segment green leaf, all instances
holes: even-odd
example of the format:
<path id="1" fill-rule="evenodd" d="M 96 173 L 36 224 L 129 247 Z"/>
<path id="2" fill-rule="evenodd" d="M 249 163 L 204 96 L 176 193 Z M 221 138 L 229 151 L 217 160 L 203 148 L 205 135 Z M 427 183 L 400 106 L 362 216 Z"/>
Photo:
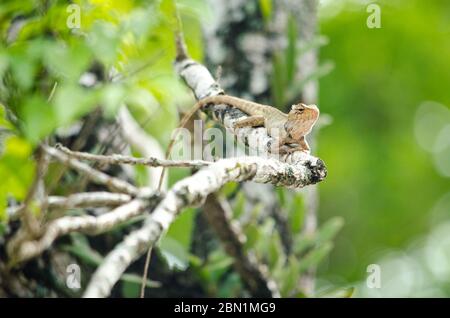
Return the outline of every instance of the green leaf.
<path id="1" fill-rule="evenodd" d="M 264 238 L 268 238 L 272 236 L 272 235 L 275 231 L 275 223 L 273 219 L 271 218 L 267 218 L 262 224 L 258 226 L 259 234 L 260 237 Z M 268 245 L 269 241 L 265 239 L 261 239 L 256 242 L 256 243 L 254 247 L 255 253 L 260 257 L 266 257 L 268 254 Z"/>
<path id="2" fill-rule="evenodd" d="M 4 106 L 5 105 L 0 104 L 0 128 L 5 129 L 9 129 L 7 130 L 13 129 L 13 126 L 6 117 L 6 110 Z"/>
<path id="3" fill-rule="evenodd" d="M 194 218 L 197 210 L 189 208 L 182 212 L 172 224 L 164 237 L 159 241 L 159 249 L 166 260 L 170 268 L 177 268 L 185 271 L 189 264 L 189 251 L 191 247 L 192 234 L 192 230 L 194 223 Z"/>
<path id="4" fill-rule="evenodd" d="M 313 73 L 309 75 L 301 81 L 293 81 L 288 87 L 285 92 L 285 100 L 288 101 L 295 100 L 303 89 L 306 84 L 307 83 L 313 80 L 316 80 L 330 73 L 334 68 L 334 63 L 330 61 L 326 61 L 317 67 L 317 69 Z"/>
<path id="5" fill-rule="evenodd" d="M 292 233 L 300 233 L 302 229 L 304 221 L 305 209 L 303 196 L 300 194 L 296 193 L 294 196 L 292 201 L 289 207 L 289 211 L 288 218 L 290 226 Z"/>
<path id="6" fill-rule="evenodd" d="M 315 37 L 310 41 L 305 43 L 301 43 L 298 50 L 298 56 L 300 56 L 310 51 L 311 50 L 316 49 L 328 44 L 330 40 L 325 36 L 321 35 Z"/>
<path id="7" fill-rule="evenodd" d="M 245 231 L 246 237 L 247 239 L 245 245 L 245 249 L 248 250 L 253 248 L 261 237 L 260 234 L 259 230 L 257 225 L 253 224 L 249 224 L 246 228 Z"/>
<path id="8" fill-rule="evenodd" d="M 131 284 L 135 284 L 141 287 L 142 281 L 142 276 L 137 275 L 135 274 L 126 273 L 121 276 L 121 280 L 124 282 Z M 146 282 L 146 287 L 151 288 L 157 288 L 161 287 L 161 283 L 159 282 L 147 279 Z"/>
<path id="9" fill-rule="evenodd" d="M 298 235 L 294 240 L 293 248 L 293 252 L 294 254 L 299 256 L 312 247 L 313 247 L 316 242 L 313 237 L 302 235 Z"/>
<path id="10" fill-rule="evenodd" d="M 78 82 L 79 78 L 83 72 L 85 72 L 91 60 L 91 53 L 88 47 L 82 43 L 78 42 L 72 43 L 70 47 L 61 43 L 53 42 L 47 44 L 45 50 L 44 58 L 43 62 L 56 77 L 63 77 L 71 80 L 74 82 Z"/>
<path id="11" fill-rule="evenodd" d="M 133 10 L 124 24 L 124 28 L 132 32 L 134 36 L 145 39 L 146 35 L 150 32 L 148 31 L 159 22 L 159 12 L 151 2 L 146 9 L 137 9 Z M 152 19 L 149 19 L 149 15 L 151 15 Z"/>
<path id="12" fill-rule="evenodd" d="M 32 152 L 32 147 L 28 142 L 21 138 L 17 136 L 10 136 L 6 139 L 3 159 L 11 157 L 13 158 L 20 159 L 28 159 Z"/>
<path id="13" fill-rule="evenodd" d="M 4 236 L 4 235 L 6 232 L 7 228 L 7 224 L 3 222 L 7 222 L 7 220 L 2 220 L 0 215 L 0 237 Z M 0 208 L 0 214 L 1 212 L 1 206 Z M 0 196 L 1 198 L 1 194 Z"/>
<path id="14" fill-rule="evenodd" d="M 232 274 L 226 276 L 225 280 L 220 286 L 217 297 L 222 298 L 238 297 L 238 296 L 241 292 L 243 287 L 242 284 L 240 277 L 237 273 L 230 273 Z"/>
<path id="15" fill-rule="evenodd" d="M 19 200 L 23 200 L 30 186 L 34 176 L 34 163 L 31 159 L 32 147 L 30 143 L 20 137 L 14 136 L 9 136 L 5 141 L 3 154 L 0 158 L 0 180 L 3 180 L 0 184 L 0 191 L 3 195 L 1 200 L 5 201 L 6 195 L 10 195 Z"/>
<path id="16" fill-rule="evenodd" d="M 194 219 L 196 215 L 196 209 L 190 208 L 183 210 L 181 214 L 179 214 L 178 218 L 173 222 L 168 231 L 166 235 L 167 236 L 175 240 L 185 249 L 187 254 L 189 250 L 191 245 L 192 234 L 194 223 Z"/>
<path id="17" fill-rule="evenodd" d="M 28 140 L 34 144 L 37 144 L 41 140 L 52 132 L 58 125 L 58 121 L 54 109 L 43 97 L 36 95 L 26 98 L 21 109 L 21 117 L 23 120 L 23 128 Z"/>
<path id="18" fill-rule="evenodd" d="M 9 64 L 8 57 L 7 53 L 3 50 L 2 50 L 0 46 L 0 78 L 3 78 L 4 73 L 8 67 Z"/>
<path id="19" fill-rule="evenodd" d="M 187 250 L 176 240 L 171 237 L 166 235 L 160 241 L 158 246 L 162 255 L 166 261 L 170 269 L 174 269 L 175 268 L 181 270 L 186 270 L 188 266 L 189 262 L 189 254 Z"/>
<path id="20" fill-rule="evenodd" d="M 65 84 L 58 87 L 52 102 L 54 106 L 56 115 L 57 122 L 62 126 L 69 124 L 91 110 L 96 106 L 96 97 L 93 92 L 77 85 Z"/>
<path id="21" fill-rule="evenodd" d="M 7 198 L 6 193 L 2 192 L 0 192 L 0 237 L 2 236 L 5 229 L 3 222 L 7 223 L 8 221 L 8 214 L 6 210 L 7 206 Z"/>
<path id="22" fill-rule="evenodd" d="M 287 32 L 287 36 L 288 44 L 286 50 L 286 71 L 287 83 L 291 83 L 294 78 L 295 73 L 296 75 L 297 65 L 297 25 L 295 19 L 290 14 L 288 20 Z"/>
<path id="23" fill-rule="evenodd" d="M 134 167 L 135 179 L 136 185 L 141 186 L 139 187 L 147 186 L 148 184 L 148 172 L 145 166 L 139 165 L 135 165 Z M 136 156 L 135 154 L 132 155 Z"/>
<path id="24" fill-rule="evenodd" d="M 320 298 L 351 298 L 354 293 L 355 289 L 355 287 L 348 287 L 346 288 L 334 288 L 328 289 L 322 292 L 317 294 L 315 297 Z"/>
<path id="25" fill-rule="evenodd" d="M 119 44 L 120 44 L 119 31 L 116 26 L 107 22 L 104 21 L 100 22 L 96 22 L 93 26 L 88 38 L 88 44 L 91 50 L 94 54 L 97 59 L 107 66 L 112 65 L 116 61 Z"/>
<path id="26" fill-rule="evenodd" d="M 286 256 L 283 250 L 283 248 L 280 237 L 278 233 L 274 231 L 270 236 L 270 240 L 266 241 L 267 240 L 261 240 L 266 242 L 268 264 L 269 268 L 275 268 L 279 263 L 284 264 L 286 259 Z"/>
<path id="27" fill-rule="evenodd" d="M 237 195 L 234 206 L 233 211 L 233 218 L 237 219 L 242 216 L 245 210 L 245 204 L 246 200 L 245 196 L 242 192 L 238 192 Z"/>
<path id="28" fill-rule="evenodd" d="M 333 244 L 331 242 L 327 242 L 308 253 L 299 263 L 299 269 L 302 273 L 303 272 L 309 269 L 309 268 L 317 266 L 323 259 L 326 255 L 327 256 L 332 249 L 333 248 Z"/>
<path id="29" fill-rule="evenodd" d="M 295 257 L 291 256 L 288 259 L 288 263 L 283 266 L 279 280 L 281 282 L 280 291 L 283 297 L 290 297 L 292 293 L 297 287 L 299 282 L 300 276 L 300 263 Z"/>
<path id="30" fill-rule="evenodd" d="M 336 217 L 329 220 L 319 228 L 317 232 L 313 235 L 306 236 L 302 234 L 295 237 L 294 239 L 293 250 L 294 254 L 299 256 L 308 250 L 315 246 L 319 246 L 332 240 L 344 225 L 344 221 L 342 217 Z"/>
<path id="31" fill-rule="evenodd" d="M 331 241 L 341 229 L 343 227 L 344 223 L 344 219 L 341 217 L 335 217 L 330 219 L 324 224 L 320 227 L 316 240 L 319 244 L 324 242 Z"/>
<path id="32" fill-rule="evenodd" d="M 216 284 L 218 283 L 225 273 L 227 273 L 233 263 L 233 259 L 226 254 L 223 250 L 220 249 L 213 252 L 209 255 L 207 264 L 204 267 L 204 271 L 206 271 L 210 274 L 208 276 L 210 281 L 214 282 Z"/>
<path id="33" fill-rule="evenodd" d="M 273 68 L 272 85 L 271 83 L 272 91 L 272 97 L 274 101 L 274 104 L 280 107 L 284 104 L 285 100 L 285 89 L 286 85 L 285 76 L 286 72 L 284 62 L 281 54 L 274 54 L 273 58 L 273 62 L 272 64 Z"/>
<path id="34" fill-rule="evenodd" d="M 287 202 L 286 193 L 286 189 L 282 187 L 276 187 L 275 189 L 278 199 L 278 201 L 281 207 L 285 207 Z"/>
<path id="35" fill-rule="evenodd" d="M 141 289 L 140 285 L 133 282 L 134 283 L 132 283 L 125 281 L 121 286 L 121 292 L 125 298 L 138 298 L 140 294 L 140 289 Z"/>
<path id="36" fill-rule="evenodd" d="M 30 89 L 34 83 L 34 79 L 38 70 L 39 64 L 32 58 L 27 56 L 24 52 L 22 47 L 16 49 L 10 53 L 10 65 L 12 70 L 13 76 L 15 80 L 21 89 L 26 90 Z"/>
<path id="37" fill-rule="evenodd" d="M 235 182 L 227 182 L 222 188 L 222 192 L 225 197 L 229 197 L 234 194 L 237 190 L 239 186 L 239 183 Z"/>
<path id="38" fill-rule="evenodd" d="M 267 23 L 270 21 L 272 13 L 272 0 L 259 0 L 259 6 L 265 23 Z"/>
<path id="39" fill-rule="evenodd" d="M 101 254 L 94 250 L 90 247 L 88 239 L 83 234 L 77 233 L 71 233 L 70 236 L 73 244 L 67 245 L 62 245 L 61 249 L 70 253 L 75 256 L 83 262 L 88 265 L 93 266 L 97 266 L 103 263 L 104 258 Z M 124 273 L 121 277 L 121 281 L 131 285 L 139 285 L 139 290 L 142 281 L 142 277 L 134 274 Z M 152 280 L 146 280 L 146 287 L 153 288 L 159 287 L 162 285 L 160 283 Z M 130 287 L 135 289 L 135 286 Z"/>
<path id="40" fill-rule="evenodd" d="M 126 95 L 126 91 L 124 87 L 120 84 L 108 84 L 101 88 L 100 95 L 100 101 L 103 108 L 105 112 L 106 118 L 112 118 L 116 115 L 119 108 L 122 105 Z"/>
<path id="41" fill-rule="evenodd" d="M 140 118 L 146 118 L 152 115 L 160 106 L 160 104 L 153 94 L 149 90 L 142 87 L 132 86 L 127 91 L 127 95 L 125 99 L 125 102 L 132 112 L 134 114 L 139 114 Z"/>
<path id="42" fill-rule="evenodd" d="M 103 261 L 103 256 L 99 253 L 91 248 L 88 241 L 85 236 L 79 233 L 71 233 L 70 236 L 72 241 L 72 245 L 62 245 L 62 250 L 69 252 L 73 255 L 77 257 L 86 264 L 93 266 L 99 266 Z"/>
<path id="43" fill-rule="evenodd" d="M 177 14 L 177 9 L 176 4 L 174 0 L 162 0 L 160 3 L 160 9 L 162 14 L 164 14 L 165 18 L 169 23 L 169 27 L 175 29 L 177 22 L 176 18 Z"/>

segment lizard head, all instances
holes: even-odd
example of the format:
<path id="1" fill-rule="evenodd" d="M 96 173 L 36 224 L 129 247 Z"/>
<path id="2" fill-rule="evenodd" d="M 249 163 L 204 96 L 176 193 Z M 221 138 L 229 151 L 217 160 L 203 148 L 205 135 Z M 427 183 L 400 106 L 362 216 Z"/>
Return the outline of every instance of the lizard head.
<path id="1" fill-rule="evenodd" d="M 288 123 L 286 127 L 287 130 L 293 138 L 298 138 L 305 135 L 309 133 L 316 122 L 319 116 L 320 112 L 316 105 L 308 105 L 302 103 L 293 105 L 288 115 Z"/>

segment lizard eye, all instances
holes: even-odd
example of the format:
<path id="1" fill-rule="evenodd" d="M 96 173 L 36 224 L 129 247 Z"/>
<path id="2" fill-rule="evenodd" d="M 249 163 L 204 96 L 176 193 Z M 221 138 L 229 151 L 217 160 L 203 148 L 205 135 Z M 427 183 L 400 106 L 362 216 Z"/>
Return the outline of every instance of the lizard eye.
<path id="1" fill-rule="evenodd" d="M 292 107 L 292 111 L 296 112 L 297 113 L 304 113 L 302 112 L 306 109 L 305 108 L 303 104 L 296 104 L 298 105 L 293 105 Z"/>

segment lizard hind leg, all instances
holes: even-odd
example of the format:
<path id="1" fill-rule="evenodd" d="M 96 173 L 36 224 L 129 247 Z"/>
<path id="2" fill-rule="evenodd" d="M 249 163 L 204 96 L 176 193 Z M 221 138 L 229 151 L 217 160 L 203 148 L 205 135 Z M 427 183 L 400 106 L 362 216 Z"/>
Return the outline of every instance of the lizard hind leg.
<path id="1" fill-rule="evenodd" d="M 251 127 L 265 126 L 264 125 L 265 120 L 264 116 L 256 115 L 255 115 L 236 121 L 234 124 L 234 128 Z"/>

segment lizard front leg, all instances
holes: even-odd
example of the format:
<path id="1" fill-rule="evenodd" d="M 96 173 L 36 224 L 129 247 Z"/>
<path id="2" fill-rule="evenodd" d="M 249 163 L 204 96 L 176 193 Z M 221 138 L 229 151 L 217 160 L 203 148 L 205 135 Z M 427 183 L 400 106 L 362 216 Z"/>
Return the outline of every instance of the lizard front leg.
<path id="1" fill-rule="evenodd" d="M 306 140 L 305 136 L 302 136 L 298 141 L 299 147 L 300 149 L 298 150 L 303 151 L 308 153 L 310 152 L 310 148 L 309 145 Z"/>
<path id="2" fill-rule="evenodd" d="M 289 150 L 290 148 L 282 138 L 278 138 L 274 137 L 272 144 L 270 146 L 270 153 L 275 154 L 279 154 L 281 155 L 289 153 Z"/>
<path id="3" fill-rule="evenodd" d="M 286 145 L 284 145 L 283 149 L 284 153 L 290 154 L 296 151 L 301 151 L 309 154 L 310 152 L 310 148 L 306 140 L 305 136 L 302 136 L 300 139 L 296 140 L 297 145 L 294 147 L 290 147 Z"/>
<path id="4" fill-rule="evenodd" d="M 236 121 L 234 124 L 234 128 L 250 127 L 254 127 L 263 126 L 265 121 L 265 120 L 264 116 L 256 115 L 255 115 Z"/>

